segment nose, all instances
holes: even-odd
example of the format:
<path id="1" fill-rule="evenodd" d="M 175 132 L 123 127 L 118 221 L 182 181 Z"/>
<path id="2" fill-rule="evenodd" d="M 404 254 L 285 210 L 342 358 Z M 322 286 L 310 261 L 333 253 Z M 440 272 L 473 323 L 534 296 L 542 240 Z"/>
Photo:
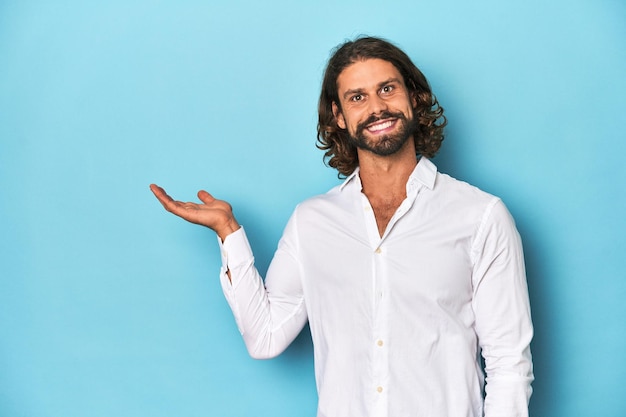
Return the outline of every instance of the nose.
<path id="1" fill-rule="evenodd" d="M 378 95 L 376 94 L 377 95 L 372 95 L 369 100 L 369 113 L 373 115 L 376 115 L 381 113 L 387 110 L 387 104 L 385 100 Z"/>

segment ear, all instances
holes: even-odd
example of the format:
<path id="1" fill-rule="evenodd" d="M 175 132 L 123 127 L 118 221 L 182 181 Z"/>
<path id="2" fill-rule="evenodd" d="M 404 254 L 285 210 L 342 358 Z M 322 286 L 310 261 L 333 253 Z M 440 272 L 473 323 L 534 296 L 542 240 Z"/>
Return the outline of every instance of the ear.
<path id="1" fill-rule="evenodd" d="M 415 108 L 417 105 L 417 92 L 414 91 L 410 93 L 411 100 L 412 106 L 412 108 Z"/>
<path id="2" fill-rule="evenodd" d="M 343 115 L 339 109 L 338 105 L 334 102 L 332 102 L 332 111 L 337 123 L 338 127 L 342 129 L 346 129 L 346 124 Z"/>

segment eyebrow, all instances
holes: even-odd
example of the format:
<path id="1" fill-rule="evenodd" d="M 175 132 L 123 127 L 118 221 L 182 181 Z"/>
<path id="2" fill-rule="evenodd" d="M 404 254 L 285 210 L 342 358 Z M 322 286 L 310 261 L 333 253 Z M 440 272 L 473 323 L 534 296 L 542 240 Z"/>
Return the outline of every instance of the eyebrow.
<path id="1" fill-rule="evenodd" d="M 393 77 L 381 82 L 377 84 L 377 89 L 379 89 L 388 84 L 395 82 L 400 83 L 401 81 L 397 77 Z M 343 98 L 345 99 L 351 95 L 356 94 L 363 94 L 364 90 L 365 89 L 359 88 L 358 89 L 354 89 L 348 90 L 343 94 Z"/>

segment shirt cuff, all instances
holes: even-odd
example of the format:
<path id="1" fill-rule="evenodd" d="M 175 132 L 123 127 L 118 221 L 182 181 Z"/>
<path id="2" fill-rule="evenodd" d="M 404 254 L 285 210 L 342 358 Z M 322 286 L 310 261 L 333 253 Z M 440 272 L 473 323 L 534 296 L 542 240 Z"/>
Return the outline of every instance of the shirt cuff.
<path id="1" fill-rule="evenodd" d="M 250 246 L 243 225 L 237 230 L 229 235 L 224 239 L 223 243 L 219 237 L 217 237 L 220 250 L 222 264 L 223 268 L 228 269 L 248 262 L 253 256 L 252 250 Z"/>

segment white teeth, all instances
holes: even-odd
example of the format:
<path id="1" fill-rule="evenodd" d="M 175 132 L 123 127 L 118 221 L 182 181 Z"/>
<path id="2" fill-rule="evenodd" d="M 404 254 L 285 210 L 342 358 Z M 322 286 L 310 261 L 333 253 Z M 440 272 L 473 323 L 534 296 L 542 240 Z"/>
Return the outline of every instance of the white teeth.
<path id="1" fill-rule="evenodd" d="M 371 131 L 375 132 L 378 131 L 383 130 L 392 126 L 393 122 L 394 121 L 389 121 L 382 123 L 378 124 L 368 127 L 368 130 Z"/>

